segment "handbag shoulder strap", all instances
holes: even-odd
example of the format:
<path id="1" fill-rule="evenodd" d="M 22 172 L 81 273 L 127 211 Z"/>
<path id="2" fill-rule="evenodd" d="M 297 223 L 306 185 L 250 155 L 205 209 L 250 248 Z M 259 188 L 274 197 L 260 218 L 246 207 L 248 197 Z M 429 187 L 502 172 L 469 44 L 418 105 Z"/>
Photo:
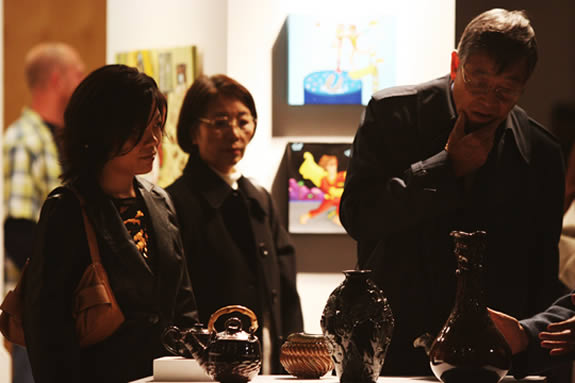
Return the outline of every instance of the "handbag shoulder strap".
<path id="1" fill-rule="evenodd" d="M 88 242 L 92 263 L 101 263 L 101 259 L 99 249 L 95 232 L 93 227 L 86 213 L 85 206 L 85 201 L 81 194 L 71 185 L 67 185 L 67 188 L 73 192 L 79 200 L 86 234 Z"/>

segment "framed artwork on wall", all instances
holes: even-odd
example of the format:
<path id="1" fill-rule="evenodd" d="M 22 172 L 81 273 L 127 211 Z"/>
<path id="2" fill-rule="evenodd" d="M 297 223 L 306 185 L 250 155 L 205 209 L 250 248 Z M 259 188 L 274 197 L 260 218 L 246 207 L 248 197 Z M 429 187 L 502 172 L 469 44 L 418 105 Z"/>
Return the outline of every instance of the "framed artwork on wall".
<path id="1" fill-rule="evenodd" d="M 381 89 L 396 85 L 397 37 L 397 22 L 393 15 L 374 15 L 359 17 L 350 16 L 336 18 L 332 17 L 292 14 L 287 17 L 288 71 L 288 105 L 324 104 L 367 104 L 372 94 Z"/>
<path id="2" fill-rule="evenodd" d="M 351 143 L 314 143 L 292 142 L 287 144 L 286 155 L 287 159 L 288 191 L 288 228 L 291 233 L 345 233 L 345 229 L 341 225 L 339 218 L 339 204 L 343 190 L 348 162 L 351 152 Z"/>
<path id="3" fill-rule="evenodd" d="M 165 132 L 160 149 L 159 158 L 152 173 L 147 176 L 152 181 L 163 187 L 168 186 L 181 174 L 189 156 L 179 148 L 177 141 L 176 130 L 179 113 L 185 93 L 197 76 L 196 50 L 195 46 L 185 46 L 172 48 L 139 50 L 134 51 L 117 53 L 116 58 L 117 63 L 134 67 L 154 78 L 160 90 L 166 95 L 168 106 L 168 114 L 165 128 Z"/>

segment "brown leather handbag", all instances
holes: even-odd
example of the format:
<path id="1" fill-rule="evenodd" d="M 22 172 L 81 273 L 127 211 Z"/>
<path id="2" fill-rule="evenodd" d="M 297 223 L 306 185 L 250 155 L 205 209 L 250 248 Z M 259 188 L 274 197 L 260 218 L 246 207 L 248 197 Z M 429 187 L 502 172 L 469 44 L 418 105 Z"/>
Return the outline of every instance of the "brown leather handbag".
<path id="1" fill-rule="evenodd" d="M 96 236 L 93 227 L 86 214 L 83 199 L 73 188 L 69 187 L 76 195 L 80 201 L 84 224 L 89 246 L 92 262 L 85 270 L 75 292 L 75 302 L 72 314 L 76 323 L 76 334 L 81 347 L 85 347 L 102 341 L 114 333 L 124 322 L 125 318 L 114 296 L 106 273 L 101 262 Z M 0 330 L 6 339 L 13 343 L 25 346 L 24 331 L 22 326 L 23 308 L 23 294 L 21 285 L 26 273 L 29 259 L 22 271 L 21 277 L 14 289 L 8 293 L 0 306 L 1 311 L 0 318 Z"/>

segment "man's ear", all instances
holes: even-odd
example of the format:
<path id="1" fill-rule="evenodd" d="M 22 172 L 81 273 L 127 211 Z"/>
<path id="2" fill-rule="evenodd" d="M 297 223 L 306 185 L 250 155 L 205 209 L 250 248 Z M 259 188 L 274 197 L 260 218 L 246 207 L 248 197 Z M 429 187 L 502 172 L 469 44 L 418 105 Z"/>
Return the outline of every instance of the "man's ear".
<path id="1" fill-rule="evenodd" d="M 460 63 L 459 57 L 457 51 L 453 51 L 451 57 L 451 69 L 450 76 L 452 81 L 454 81 L 456 76 L 457 70 L 459 66 L 459 61 Z"/>
<path id="2" fill-rule="evenodd" d="M 51 89 L 57 89 L 61 86 L 62 82 L 62 73 L 58 70 L 54 70 L 49 74 L 48 78 L 48 82 L 47 80 L 46 86 Z"/>

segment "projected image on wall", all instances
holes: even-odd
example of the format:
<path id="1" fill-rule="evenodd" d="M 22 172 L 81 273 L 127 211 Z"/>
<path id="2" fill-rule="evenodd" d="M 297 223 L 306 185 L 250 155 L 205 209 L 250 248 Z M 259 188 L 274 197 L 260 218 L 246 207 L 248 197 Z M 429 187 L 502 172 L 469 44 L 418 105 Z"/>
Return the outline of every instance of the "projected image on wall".
<path id="1" fill-rule="evenodd" d="M 396 84 L 396 24 L 394 16 L 379 16 L 371 18 L 350 18 L 346 20 L 338 20 L 306 15 L 290 15 L 287 22 L 288 44 L 288 104 L 293 105 L 316 104 L 367 104 L 372 94 L 376 91 Z"/>

